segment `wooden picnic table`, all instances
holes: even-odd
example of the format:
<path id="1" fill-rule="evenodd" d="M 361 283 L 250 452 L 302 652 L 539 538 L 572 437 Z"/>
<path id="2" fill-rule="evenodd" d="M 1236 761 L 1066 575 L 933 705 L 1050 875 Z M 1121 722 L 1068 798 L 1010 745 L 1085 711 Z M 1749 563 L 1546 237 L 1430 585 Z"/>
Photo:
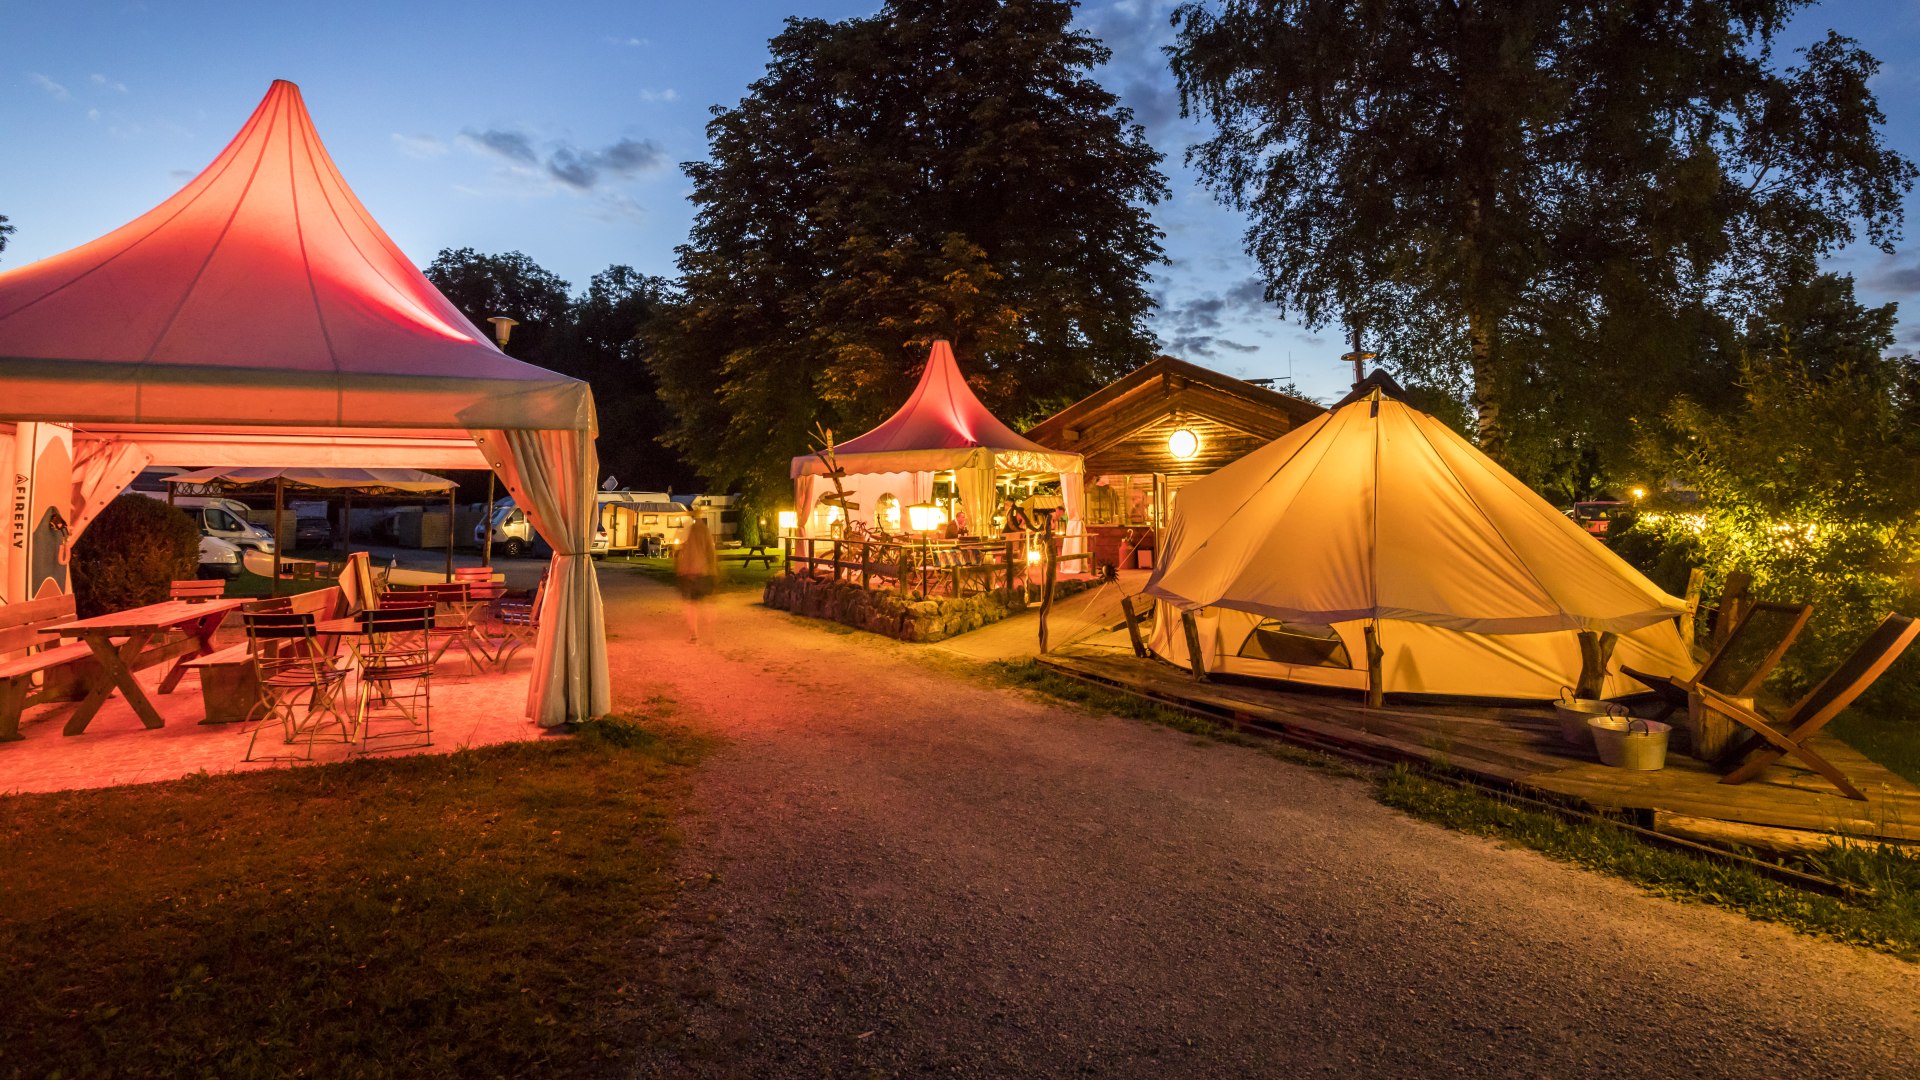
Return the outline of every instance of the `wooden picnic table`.
<path id="1" fill-rule="evenodd" d="M 84 641 L 108 678 L 94 687 L 66 722 L 64 735 L 82 734 L 107 697 L 117 687 L 147 728 L 155 730 L 165 723 L 135 678 L 132 664 L 153 639 L 174 630 L 184 631 L 194 639 L 194 647 L 174 661 L 160 683 L 160 693 L 170 693 L 182 678 L 185 662 L 213 652 L 212 639 L 227 613 L 253 602 L 246 598 L 225 598 L 196 601 L 174 600 L 45 627 L 40 632 Z"/>

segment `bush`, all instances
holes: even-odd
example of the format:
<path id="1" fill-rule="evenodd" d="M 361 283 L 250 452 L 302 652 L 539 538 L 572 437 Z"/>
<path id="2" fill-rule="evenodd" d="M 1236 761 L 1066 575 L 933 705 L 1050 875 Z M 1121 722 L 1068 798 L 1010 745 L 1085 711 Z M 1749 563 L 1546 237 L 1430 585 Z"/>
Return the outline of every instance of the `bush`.
<path id="1" fill-rule="evenodd" d="M 200 533 L 192 518 L 184 512 L 141 494 L 124 494 L 108 504 L 74 544 L 70 568 L 79 616 L 83 618 L 165 600 L 172 580 L 193 577 L 196 573 Z"/>

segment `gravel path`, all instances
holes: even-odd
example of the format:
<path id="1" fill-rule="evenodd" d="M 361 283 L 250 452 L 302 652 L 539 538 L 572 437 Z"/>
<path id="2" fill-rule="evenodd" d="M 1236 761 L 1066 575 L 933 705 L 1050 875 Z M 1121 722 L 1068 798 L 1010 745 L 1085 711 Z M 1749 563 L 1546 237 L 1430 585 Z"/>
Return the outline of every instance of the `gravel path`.
<path id="1" fill-rule="evenodd" d="M 687 1038 L 653 1050 L 643 1075 L 1271 1076 L 1357 1075 L 1907 1076 L 1920 1067 L 1920 967 L 1710 909 L 1658 900 L 1611 879 L 1406 818 L 1373 802 L 1364 784 L 1143 724 L 1061 708 L 966 677 L 966 665 L 865 635 L 843 634 L 756 606 L 752 594 L 722 597 L 716 644 L 689 645 L 670 591 L 623 574 L 604 574 L 617 686 L 636 697 L 666 692 L 689 722 L 725 740 L 702 769 L 684 857 L 688 879 L 666 955 L 683 984 Z"/>

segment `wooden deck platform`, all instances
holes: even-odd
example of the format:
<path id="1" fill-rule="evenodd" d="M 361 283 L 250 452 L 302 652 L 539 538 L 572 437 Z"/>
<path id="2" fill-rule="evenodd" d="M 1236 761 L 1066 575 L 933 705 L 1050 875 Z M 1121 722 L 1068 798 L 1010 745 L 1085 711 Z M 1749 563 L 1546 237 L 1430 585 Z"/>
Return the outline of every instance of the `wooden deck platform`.
<path id="1" fill-rule="evenodd" d="M 1814 745 L 1869 797 L 1865 803 L 1844 798 L 1816 774 L 1786 760 L 1745 785 L 1724 785 L 1714 768 L 1678 753 L 1670 755 L 1665 770 L 1632 773 L 1602 765 L 1591 751 L 1565 744 L 1550 708 L 1393 704 L 1369 710 L 1356 695 L 1235 682 L 1198 682 L 1182 669 L 1103 645 L 1070 645 L 1039 659 L 1058 672 L 1208 712 L 1239 724 L 1266 728 L 1391 759 L 1444 764 L 1475 776 L 1574 799 L 1602 811 L 1643 811 L 1644 823 L 1659 828 L 1663 818 L 1728 823 L 1732 839 L 1744 828 L 1810 830 L 1901 842 L 1920 842 L 1920 789 L 1832 737 L 1818 736 Z"/>

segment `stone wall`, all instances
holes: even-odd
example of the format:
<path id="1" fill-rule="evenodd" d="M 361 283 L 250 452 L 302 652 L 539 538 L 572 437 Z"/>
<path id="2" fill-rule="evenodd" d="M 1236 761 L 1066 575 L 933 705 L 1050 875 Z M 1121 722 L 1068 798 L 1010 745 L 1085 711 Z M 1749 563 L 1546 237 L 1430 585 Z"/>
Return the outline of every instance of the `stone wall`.
<path id="1" fill-rule="evenodd" d="M 825 619 L 910 642 L 933 642 L 974 630 L 1024 610 L 1029 606 L 1018 590 L 1009 596 L 1003 591 L 984 592 L 960 598 L 942 597 L 920 600 L 896 592 L 864 589 L 855 583 L 798 575 L 782 575 L 769 579 L 762 598 L 767 606 L 814 618 Z M 1093 581 L 1070 579 L 1056 583 L 1056 599 L 1089 587 Z"/>

